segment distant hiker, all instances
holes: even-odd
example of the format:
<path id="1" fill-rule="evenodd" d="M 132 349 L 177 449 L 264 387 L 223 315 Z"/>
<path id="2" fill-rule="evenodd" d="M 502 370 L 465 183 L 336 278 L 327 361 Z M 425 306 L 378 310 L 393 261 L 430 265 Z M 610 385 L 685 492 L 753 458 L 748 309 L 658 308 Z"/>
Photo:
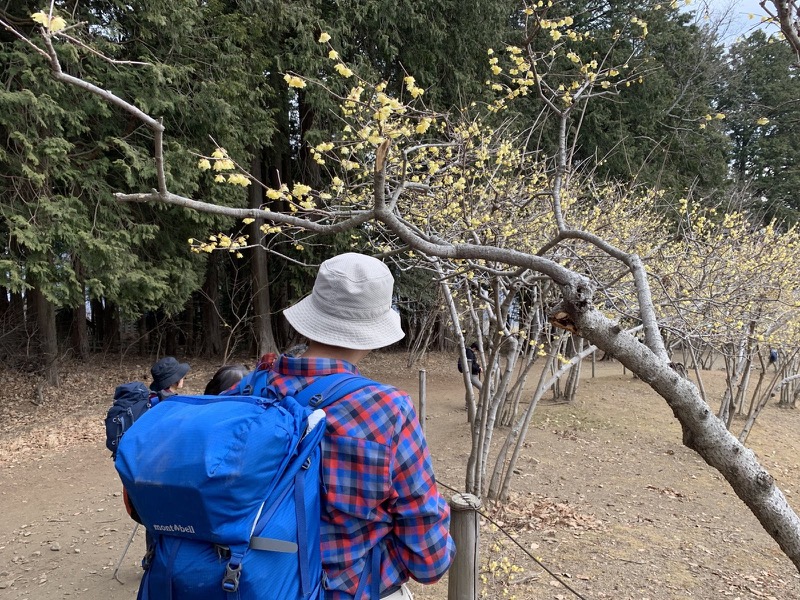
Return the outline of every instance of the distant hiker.
<path id="1" fill-rule="evenodd" d="M 161 400 L 176 393 L 184 384 L 184 378 L 191 368 L 185 363 L 180 363 L 173 357 L 165 357 L 156 362 L 151 369 L 153 380 L 149 388 L 142 382 L 132 382 L 119 385 L 115 390 L 114 402 L 108 412 L 105 420 L 106 432 L 106 445 L 112 453 L 112 459 L 116 459 L 116 454 L 120 440 L 125 432 L 148 410 Z"/>
<path id="2" fill-rule="evenodd" d="M 212 378 L 207 384 L 203 393 L 205 395 L 218 395 L 230 389 L 238 383 L 250 370 L 243 364 L 232 364 L 223 366 L 214 374 Z"/>
<path id="3" fill-rule="evenodd" d="M 776 371 L 778 370 L 777 364 L 779 356 L 778 355 L 778 351 L 774 349 L 770 349 L 769 354 L 769 364 L 773 366 Z"/>
<path id="4" fill-rule="evenodd" d="M 177 394 L 179 389 L 183 389 L 185 377 L 191 369 L 189 363 L 179 363 L 173 356 L 168 356 L 161 359 L 154 364 L 151 369 L 151 374 L 154 380 L 150 385 L 150 389 L 155 393 L 159 401 L 170 396 Z"/>
<path id="5" fill-rule="evenodd" d="M 482 370 L 481 366 L 475 354 L 479 349 L 477 342 L 473 342 L 469 347 L 465 349 L 466 357 L 468 362 L 471 362 L 471 366 L 470 381 L 475 388 L 479 390 L 482 388 L 482 383 L 480 377 Z M 463 369 L 460 357 L 458 360 L 457 366 L 459 373 L 463 373 Z"/>
<path id="6" fill-rule="evenodd" d="M 322 517 L 322 562 L 327 575 L 327 598 L 354 598 L 361 573 L 369 569 L 370 550 L 374 548 L 380 555 L 374 558 L 381 574 L 379 585 L 381 599 L 401 600 L 413 597 L 404 584 L 411 578 L 428 584 L 439 580 L 448 569 L 455 549 L 449 534 L 449 507 L 437 490 L 427 445 L 409 395 L 391 386 L 377 383 L 353 392 L 326 408 L 327 426 L 323 442 L 322 469 L 325 501 Z M 388 268 L 378 259 L 350 252 L 321 263 L 311 294 L 283 312 L 294 329 L 310 341 L 302 357 L 280 356 L 268 376 L 269 383 L 281 390 L 302 390 L 320 376 L 338 372 L 358 373 L 357 364 L 373 350 L 391 345 L 404 337 L 399 314 L 392 309 L 393 278 Z"/>

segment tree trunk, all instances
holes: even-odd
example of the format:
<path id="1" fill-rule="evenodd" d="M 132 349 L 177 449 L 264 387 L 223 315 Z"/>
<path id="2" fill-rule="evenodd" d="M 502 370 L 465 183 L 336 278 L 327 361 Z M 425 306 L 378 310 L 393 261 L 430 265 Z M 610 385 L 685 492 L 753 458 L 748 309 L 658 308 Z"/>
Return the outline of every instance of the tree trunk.
<path id="1" fill-rule="evenodd" d="M 200 297 L 201 325 L 200 335 L 201 343 L 200 355 L 210 358 L 221 356 L 223 349 L 223 344 L 221 332 L 221 324 L 218 306 L 219 302 L 219 277 L 220 261 L 218 253 L 211 253 L 207 265 L 206 276 Z"/>
<path id="2" fill-rule="evenodd" d="M 139 356 L 143 356 L 147 354 L 148 344 L 148 336 L 147 319 L 146 314 L 140 316 L 137 321 L 137 347 Z"/>
<path id="3" fill-rule="evenodd" d="M 771 475 L 760 465 L 754 453 L 736 439 L 702 399 L 696 386 L 681 376 L 665 362 L 630 335 L 620 331 L 618 326 L 609 320 L 583 299 L 581 286 L 564 288 L 566 300 L 561 306 L 572 315 L 580 335 L 615 357 L 634 372 L 667 402 L 682 427 L 684 445 L 695 451 L 711 466 L 722 474 L 740 499 L 747 505 L 766 531 L 772 536 L 796 567 L 800 569 L 800 519 L 792 509 Z"/>
<path id="4" fill-rule="evenodd" d="M 310 156 L 308 143 L 302 142 L 299 149 L 300 164 L 302 171 L 301 178 L 302 182 L 316 189 L 320 186 L 322 180 L 320 168 L 319 164 Z M 312 105 L 305 101 L 305 94 L 299 93 L 300 139 L 305 141 L 307 132 L 313 128 L 316 114 Z"/>
<path id="5" fill-rule="evenodd" d="M 173 318 L 169 318 L 166 323 L 165 348 L 165 355 L 170 356 L 176 356 L 178 353 L 178 328 L 175 323 Z"/>
<path id="6" fill-rule="evenodd" d="M 580 380 L 582 362 L 578 362 L 568 374 L 564 387 L 564 400 L 569 403 L 573 403 L 575 400 Z M 569 344 L 570 351 L 569 358 L 571 358 L 582 351 L 584 346 L 584 340 L 575 336 L 571 336 Z"/>
<path id="7" fill-rule="evenodd" d="M 104 329 L 105 321 L 104 316 L 105 308 L 101 300 L 97 299 L 92 299 L 90 302 L 91 317 L 90 322 L 90 327 L 93 340 L 91 342 L 95 348 L 105 348 L 105 334 Z"/>
<path id="8" fill-rule="evenodd" d="M 21 294 L 11 292 L 3 323 L 4 324 L 3 337 L 3 344 L 0 348 L 0 360 L 7 362 L 10 357 L 19 356 L 25 353 L 26 346 L 29 342 L 29 337 L 27 336 L 25 308 L 25 301 Z"/>
<path id="9" fill-rule="evenodd" d="M 85 302 L 79 305 L 72 311 L 71 336 L 71 345 L 75 356 L 81 360 L 86 360 L 89 356 L 90 352 L 87 322 L 87 311 Z"/>
<path id="10" fill-rule="evenodd" d="M 120 346 L 120 322 L 117 308 L 111 300 L 105 299 L 105 305 L 101 313 L 103 337 L 103 345 L 104 351 L 108 352 L 118 350 Z"/>
<path id="11" fill-rule="evenodd" d="M 38 288 L 34 288 L 27 293 L 35 307 L 37 335 L 37 347 L 41 371 L 46 382 L 52 386 L 59 386 L 58 345 L 55 312 L 55 308 L 52 303 L 45 298 Z"/>
<path id="12" fill-rule="evenodd" d="M 198 293 L 194 292 L 188 298 L 185 306 L 183 323 L 184 353 L 193 355 L 197 355 L 197 339 L 200 335 L 197 331 L 195 315 L 196 315 L 195 306 Z"/>
<path id="13" fill-rule="evenodd" d="M 77 278 L 79 282 L 80 292 L 80 301 L 72 312 L 72 321 L 70 325 L 70 330 L 71 346 L 75 356 L 81 360 L 86 360 L 90 354 L 87 324 L 87 319 L 85 277 L 81 261 L 77 256 L 73 260 L 73 266 Z"/>
<path id="14" fill-rule="evenodd" d="M 253 298 L 255 342 L 257 347 L 257 355 L 262 357 L 264 353 L 277 351 L 271 320 L 271 311 L 267 255 L 262 246 L 258 245 L 252 248 L 251 265 L 252 289 Z M 252 185 L 249 190 L 249 208 L 259 208 L 263 202 L 263 191 L 260 187 Z M 262 180 L 262 168 L 261 159 L 258 152 L 254 152 L 251 164 L 251 174 L 259 180 Z M 265 221 L 257 219 L 249 226 L 250 242 L 261 239 L 262 234 L 259 228 Z"/>

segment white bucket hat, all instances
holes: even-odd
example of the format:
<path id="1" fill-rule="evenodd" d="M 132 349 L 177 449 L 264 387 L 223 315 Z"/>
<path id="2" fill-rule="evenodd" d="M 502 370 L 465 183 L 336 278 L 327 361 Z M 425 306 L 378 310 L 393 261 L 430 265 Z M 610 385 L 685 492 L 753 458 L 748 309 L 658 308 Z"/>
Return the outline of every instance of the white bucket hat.
<path id="1" fill-rule="evenodd" d="M 371 350 L 391 345 L 404 337 L 399 314 L 392 308 L 393 278 L 388 268 L 379 259 L 356 253 L 344 253 L 321 263 L 311 294 L 284 311 L 286 318 L 297 332 L 311 340 L 329 345 L 358 350 Z"/>

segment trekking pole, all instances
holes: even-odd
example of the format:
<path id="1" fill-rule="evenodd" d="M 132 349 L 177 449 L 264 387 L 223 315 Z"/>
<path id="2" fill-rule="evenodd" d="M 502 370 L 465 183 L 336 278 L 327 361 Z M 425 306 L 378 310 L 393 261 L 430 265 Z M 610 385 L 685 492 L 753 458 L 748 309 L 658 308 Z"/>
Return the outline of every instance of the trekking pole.
<path id="1" fill-rule="evenodd" d="M 117 580 L 120 583 L 124 585 L 124 582 L 118 578 L 118 572 L 126 554 L 134 538 L 139 526 L 139 522 L 136 522 L 130 535 L 122 554 L 119 559 L 115 568 L 113 572 L 112 578 Z"/>

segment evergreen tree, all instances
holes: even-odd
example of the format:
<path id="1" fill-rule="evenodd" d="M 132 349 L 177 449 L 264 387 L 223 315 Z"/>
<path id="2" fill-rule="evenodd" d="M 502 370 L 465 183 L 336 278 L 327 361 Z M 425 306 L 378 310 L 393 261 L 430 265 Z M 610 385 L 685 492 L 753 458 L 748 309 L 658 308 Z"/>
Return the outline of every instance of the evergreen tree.
<path id="1" fill-rule="evenodd" d="M 800 137 L 800 85 L 795 66 L 795 57 L 786 40 L 767 37 L 763 31 L 757 30 L 731 47 L 728 54 L 728 69 L 721 95 L 720 108 L 729 115 L 727 121 L 733 146 L 731 156 L 732 174 L 740 184 L 747 185 L 755 198 L 752 210 L 761 214 L 765 222 L 775 218 L 788 224 L 796 223 L 800 217 L 800 199 L 797 192 L 800 187 L 800 147 L 797 142 Z"/>

